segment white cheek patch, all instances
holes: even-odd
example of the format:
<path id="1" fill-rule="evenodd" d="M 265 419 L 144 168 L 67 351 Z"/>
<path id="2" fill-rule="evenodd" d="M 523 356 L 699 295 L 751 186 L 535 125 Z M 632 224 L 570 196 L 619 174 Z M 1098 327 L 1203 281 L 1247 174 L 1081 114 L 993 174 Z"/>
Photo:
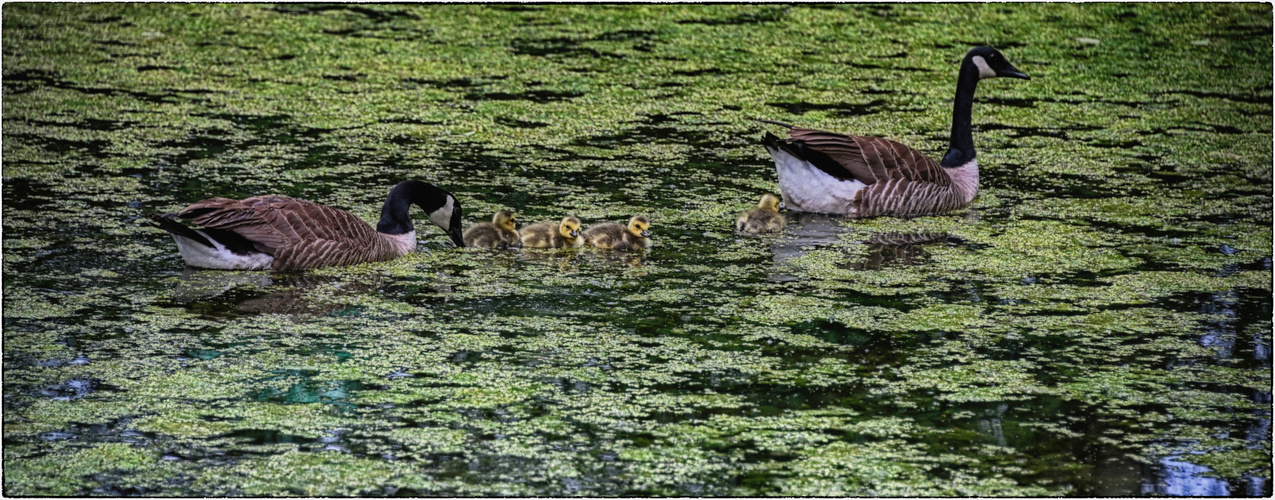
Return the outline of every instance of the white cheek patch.
<path id="1" fill-rule="evenodd" d="M 979 70 L 980 79 L 996 77 L 997 75 L 995 71 L 989 66 L 982 56 L 975 56 L 971 58 L 971 60 Z"/>
<path id="2" fill-rule="evenodd" d="M 454 198 L 449 196 L 444 206 L 428 215 L 433 223 L 446 231 L 450 230 L 450 226 L 452 214 L 454 207 Z"/>

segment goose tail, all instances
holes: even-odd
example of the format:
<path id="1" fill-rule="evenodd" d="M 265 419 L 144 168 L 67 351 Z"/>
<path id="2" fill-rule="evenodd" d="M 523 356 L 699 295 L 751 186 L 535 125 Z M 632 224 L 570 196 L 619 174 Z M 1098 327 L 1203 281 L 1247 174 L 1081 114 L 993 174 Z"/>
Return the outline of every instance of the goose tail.
<path id="1" fill-rule="evenodd" d="M 175 235 L 183 237 L 204 245 L 210 248 L 215 248 L 217 247 L 202 234 L 172 219 L 171 215 L 163 214 L 151 214 L 150 219 L 154 222 L 154 226 Z"/>

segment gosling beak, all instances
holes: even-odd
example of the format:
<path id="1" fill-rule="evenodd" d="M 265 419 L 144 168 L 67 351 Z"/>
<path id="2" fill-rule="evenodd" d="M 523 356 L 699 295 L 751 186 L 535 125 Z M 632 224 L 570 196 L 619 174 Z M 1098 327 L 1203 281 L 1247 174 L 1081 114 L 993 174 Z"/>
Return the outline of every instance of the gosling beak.
<path id="1" fill-rule="evenodd" d="M 572 238 L 575 238 L 579 236 L 579 232 L 578 230 L 574 230 L 569 233 Z"/>
<path id="2" fill-rule="evenodd" d="M 786 204 L 782 202 L 778 205 L 778 209 L 781 210 L 786 210 Z"/>
<path id="3" fill-rule="evenodd" d="M 649 230 L 644 230 L 640 233 L 642 237 L 649 237 L 650 235 L 651 234 Z"/>

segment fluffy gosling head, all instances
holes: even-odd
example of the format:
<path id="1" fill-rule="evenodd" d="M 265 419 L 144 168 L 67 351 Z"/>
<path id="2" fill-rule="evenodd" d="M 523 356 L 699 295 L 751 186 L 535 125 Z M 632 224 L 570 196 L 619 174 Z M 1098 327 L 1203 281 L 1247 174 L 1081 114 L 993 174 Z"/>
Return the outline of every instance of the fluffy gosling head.
<path id="1" fill-rule="evenodd" d="M 572 216 L 562 218 L 559 228 L 559 232 L 562 237 L 570 239 L 574 239 L 580 236 L 581 221 L 577 218 Z"/>
<path id="2" fill-rule="evenodd" d="M 628 232 L 637 237 L 646 238 L 650 237 L 650 224 L 646 217 L 638 215 L 640 216 L 635 216 L 630 220 L 627 228 Z"/>
<path id="3" fill-rule="evenodd" d="M 492 222 L 493 224 L 502 229 L 508 231 L 516 231 L 517 221 L 515 216 L 511 211 L 505 210 L 500 210 L 493 215 Z"/>
<path id="4" fill-rule="evenodd" d="M 759 208 L 777 212 L 779 211 L 781 202 L 780 198 L 772 194 L 768 193 L 762 196 L 758 205 Z"/>

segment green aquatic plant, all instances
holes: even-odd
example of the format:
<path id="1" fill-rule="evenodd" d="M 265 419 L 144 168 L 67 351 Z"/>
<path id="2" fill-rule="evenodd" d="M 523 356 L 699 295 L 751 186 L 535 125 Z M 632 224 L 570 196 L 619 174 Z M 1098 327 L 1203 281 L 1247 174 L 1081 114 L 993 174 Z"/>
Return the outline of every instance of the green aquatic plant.
<path id="1" fill-rule="evenodd" d="M 1271 299 L 1271 24 L 1269 6 L 1251 4 L 625 5 L 5 4 L 4 9 L 4 492 L 9 495 L 314 496 L 354 495 L 575 496 L 1129 496 L 1167 480 L 1155 471 L 1171 457 L 1212 469 L 1203 480 L 1243 493 L 1251 478 L 1269 478 Z M 375 222 L 385 189 L 404 178 L 438 183 L 463 201 L 467 225 L 500 208 L 537 222 L 574 214 L 586 225 L 648 215 L 656 245 L 632 256 L 593 251 L 458 251 L 418 214 L 418 251 L 395 261 L 293 273 L 185 271 L 172 240 L 144 217 L 214 196 L 288 195 L 312 199 Z M 848 221 L 792 213 L 783 234 L 756 238 L 732 233 L 734 216 L 777 188 L 756 117 L 897 140 L 936 155 L 948 126 L 954 58 L 984 43 L 998 48 L 1034 79 L 1028 84 L 981 87 L 974 117 L 983 179 L 973 204 L 952 214 Z M 899 235 L 935 235 L 910 244 L 892 240 Z"/>

